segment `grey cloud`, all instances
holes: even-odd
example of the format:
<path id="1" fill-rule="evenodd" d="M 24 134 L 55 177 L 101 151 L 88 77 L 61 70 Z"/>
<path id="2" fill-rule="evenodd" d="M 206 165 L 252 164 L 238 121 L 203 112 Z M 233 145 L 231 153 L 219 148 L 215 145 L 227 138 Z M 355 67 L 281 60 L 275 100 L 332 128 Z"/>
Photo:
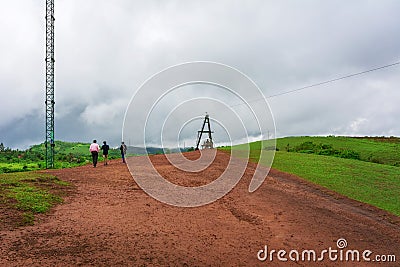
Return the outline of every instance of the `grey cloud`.
<path id="1" fill-rule="evenodd" d="M 56 1 L 56 139 L 77 140 L 105 139 L 116 143 L 120 141 L 123 117 L 128 102 L 139 86 L 153 74 L 169 66 L 192 60 L 208 60 L 228 64 L 244 72 L 258 84 L 266 96 L 397 61 L 400 57 L 400 18 L 397 13 L 400 8 L 400 2 L 387 0 L 379 1 L 221 1 L 84 1 Z M 278 136 L 323 134 L 400 135 L 397 116 L 400 111 L 398 103 L 399 66 L 335 83 L 269 99 L 276 120 Z M 3 2 L 0 12 L 0 32 L 4 41 L 0 43 L 0 84 L 2 99 L 0 123 L 1 142 L 16 147 L 44 139 L 44 93 L 44 3 L 33 0 Z M 191 125 L 183 134 L 182 139 L 190 141 L 196 138 L 195 125 Z M 229 104 L 234 100 L 220 92 L 215 95 Z M 189 92 L 176 97 L 177 103 L 190 97 Z M 28 126 L 32 131 L 28 132 L 20 130 Z M 231 123 L 230 118 L 224 118 L 227 123 Z"/>

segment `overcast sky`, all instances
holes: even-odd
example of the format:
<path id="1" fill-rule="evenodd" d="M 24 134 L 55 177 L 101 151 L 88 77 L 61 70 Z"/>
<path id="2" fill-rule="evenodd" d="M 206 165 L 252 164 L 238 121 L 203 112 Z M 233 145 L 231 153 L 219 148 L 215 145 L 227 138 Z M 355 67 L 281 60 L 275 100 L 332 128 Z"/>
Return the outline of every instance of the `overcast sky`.
<path id="1" fill-rule="evenodd" d="M 57 140 L 89 142 L 93 139 L 108 140 L 111 145 L 119 145 L 125 111 L 133 94 L 146 79 L 169 66 L 190 61 L 213 61 L 229 65 L 241 71 L 252 79 L 267 96 L 399 61 L 400 57 L 400 0 L 287 1 L 230 1 L 207 1 L 55 0 L 56 117 L 55 135 Z M 400 135 L 400 65 L 382 70 L 290 94 L 274 97 L 268 100 L 276 122 L 276 136 L 307 135 Z M 2 1 L 0 12 L 0 86 L 1 90 L 0 121 L 0 141 L 9 147 L 24 148 L 44 141 L 45 53 L 45 1 L 32 0 Z M 186 140 L 186 146 L 194 145 L 198 129 L 202 122 L 198 121 L 182 132 L 181 140 Z M 226 141 L 226 134 L 216 130 L 215 139 L 220 142 Z M 179 101 L 192 97 L 187 93 L 180 95 Z M 219 100 L 224 101 L 223 93 L 215 91 Z M 200 115 L 212 108 L 205 105 Z M 212 97 L 212 91 L 204 89 L 208 97 Z M 233 104 L 230 97 L 226 96 L 227 104 Z M 197 92 L 204 90 L 198 85 Z M 166 119 L 160 117 L 160 124 Z"/>

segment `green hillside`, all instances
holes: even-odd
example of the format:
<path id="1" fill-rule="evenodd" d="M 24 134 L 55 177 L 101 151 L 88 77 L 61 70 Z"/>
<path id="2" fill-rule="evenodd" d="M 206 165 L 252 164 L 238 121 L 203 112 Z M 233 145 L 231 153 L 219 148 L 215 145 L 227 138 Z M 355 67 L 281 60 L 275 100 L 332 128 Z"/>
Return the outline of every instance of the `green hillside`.
<path id="1" fill-rule="evenodd" d="M 5 148 L 0 151 L 0 173 L 7 173 L 12 172 L 36 170 L 45 168 L 45 147 L 43 143 L 38 145 L 35 145 L 26 150 L 14 150 L 7 148 Z M 55 168 L 65 168 L 83 165 L 89 163 L 91 160 L 91 156 L 89 152 L 90 143 L 55 141 Z M 119 149 L 110 149 L 109 154 L 109 159 L 120 158 L 120 153 Z M 103 157 L 98 157 L 101 162 Z"/>
<path id="2" fill-rule="evenodd" d="M 234 149 L 245 150 L 248 144 L 252 150 L 257 151 L 261 149 L 261 145 L 264 150 L 268 147 L 272 146 L 276 140 L 276 147 L 277 151 L 294 152 L 325 155 L 334 154 L 339 157 L 356 158 L 363 161 L 395 166 L 400 166 L 400 138 L 392 137 L 388 138 L 380 137 L 334 137 L 336 136 L 320 137 L 303 136 L 301 137 L 287 137 L 274 140 L 264 140 L 262 145 L 260 141 L 247 144 L 236 145 Z"/>
<path id="3" fill-rule="evenodd" d="M 0 173 L 6 173 L 28 171 L 43 169 L 45 168 L 45 153 L 46 151 L 44 143 L 32 146 L 28 149 L 24 150 L 14 150 L 4 146 L 3 143 L 0 143 Z M 54 158 L 55 162 L 55 168 L 66 168 L 78 166 L 86 164 L 92 161 L 91 155 L 89 151 L 90 143 L 55 141 L 55 154 Z M 156 147 L 149 147 L 145 148 L 135 147 L 128 147 L 127 156 L 151 154 L 174 153 L 180 151 L 177 149 L 164 149 Z M 109 154 L 109 159 L 115 159 L 121 157 L 119 148 L 115 149 L 110 147 Z M 103 159 L 100 155 L 99 161 L 103 161 Z"/>
<path id="4" fill-rule="evenodd" d="M 278 152 L 276 151 L 272 167 L 282 171 L 294 174 L 312 182 L 320 185 L 356 200 L 370 204 L 400 216 L 400 168 L 398 163 L 400 162 L 400 144 L 397 139 L 392 138 L 392 140 L 384 139 L 337 137 L 287 137 L 287 138 L 276 139 Z M 359 154 L 360 159 L 351 159 L 334 156 L 319 155 L 314 153 L 306 152 L 301 153 L 295 152 L 287 152 L 294 148 L 308 142 L 315 144 L 326 144 L 331 146 L 334 151 L 353 151 Z M 250 148 L 250 161 L 258 162 L 261 149 L 265 149 L 265 147 L 261 147 L 261 142 L 254 142 L 249 144 Z M 238 146 L 223 148 L 225 150 L 232 150 L 237 155 L 245 156 L 246 153 L 238 153 L 238 151 L 246 151 L 248 144 L 238 145 Z M 266 158 L 260 160 L 260 164 L 269 165 Z M 372 162 L 371 158 L 380 163 L 379 164 Z"/>
<path id="5" fill-rule="evenodd" d="M 80 161 L 91 160 L 89 149 L 90 143 L 74 142 L 70 142 L 56 141 L 54 149 L 56 158 L 58 154 L 60 159 L 65 158 L 70 159 L 70 157 L 77 159 L 80 159 Z M 38 152 L 44 155 L 45 151 L 45 147 L 43 144 L 32 146 L 29 150 L 33 152 Z M 116 158 L 120 156 L 120 152 L 119 149 L 114 149 L 110 147 L 109 154 L 109 158 Z M 102 144 L 99 144 L 101 148 Z"/>
<path id="6" fill-rule="evenodd" d="M 360 138 L 350 137 L 341 137 L 329 136 L 327 137 L 289 137 L 277 139 L 277 148 L 281 151 L 286 151 L 294 148 L 306 142 L 311 142 L 315 144 L 325 144 L 330 145 L 334 148 L 340 150 L 349 150 L 357 152 L 360 156 L 360 160 L 396 166 L 400 166 L 400 138 L 393 137 L 389 138 L 375 137 L 377 138 L 369 137 Z"/>

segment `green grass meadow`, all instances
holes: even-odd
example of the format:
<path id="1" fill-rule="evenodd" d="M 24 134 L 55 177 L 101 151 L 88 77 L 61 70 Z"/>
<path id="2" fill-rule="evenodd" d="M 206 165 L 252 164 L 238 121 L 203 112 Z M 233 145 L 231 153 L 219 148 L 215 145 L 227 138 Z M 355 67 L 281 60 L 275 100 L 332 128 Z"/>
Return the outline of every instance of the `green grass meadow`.
<path id="1" fill-rule="evenodd" d="M 277 149 L 272 167 L 282 171 L 297 175 L 307 180 L 320 185 L 356 200 L 373 205 L 377 207 L 388 211 L 400 217 L 400 168 L 398 163 L 400 162 L 400 142 L 397 140 L 381 140 L 363 139 L 344 137 L 289 137 L 275 140 Z M 285 148 L 298 146 L 303 143 L 309 142 L 318 143 L 329 144 L 336 149 L 351 150 L 357 152 L 360 156 L 360 160 L 343 158 L 337 157 L 303 153 L 287 152 Z M 265 144 L 271 146 L 272 140 L 265 142 L 257 142 L 235 146 L 231 148 L 227 147 L 221 149 L 230 150 L 235 154 L 244 157 L 246 156 L 246 150 L 249 144 L 250 150 L 250 160 L 257 163 L 260 158 L 259 164 L 269 165 L 269 161 L 264 157 L 260 157 L 260 153 L 266 149 Z"/>

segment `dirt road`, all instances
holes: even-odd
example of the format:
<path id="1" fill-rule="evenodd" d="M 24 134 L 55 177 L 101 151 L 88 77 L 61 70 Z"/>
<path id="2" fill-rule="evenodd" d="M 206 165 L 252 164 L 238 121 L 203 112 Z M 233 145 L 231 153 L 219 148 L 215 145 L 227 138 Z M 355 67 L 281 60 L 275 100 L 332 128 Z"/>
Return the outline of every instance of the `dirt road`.
<path id="1" fill-rule="evenodd" d="M 301 260 L 302 250 L 316 250 L 318 259 L 323 249 L 338 249 L 336 242 L 340 238 L 346 239 L 347 247 L 342 250 L 345 256 L 346 250 L 371 250 L 372 254 L 367 256 L 372 260 L 378 255 L 396 255 L 397 262 L 385 263 L 378 266 L 395 266 L 400 264 L 400 218 L 375 208 L 346 198 L 288 174 L 272 170 L 262 186 L 252 194 L 247 190 L 254 168 L 254 164 L 249 164 L 245 174 L 239 183 L 229 194 L 212 204 L 195 208 L 178 208 L 161 203 L 150 197 L 137 186 L 125 165 L 118 161 L 111 161 L 110 165 L 94 168 L 90 166 L 68 169 L 49 171 L 63 180 L 71 182 L 76 188 L 75 192 L 66 198 L 65 203 L 56 207 L 50 215 L 40 217 L 40 221 L 33 226 L 0 232 L 0 266 L 230 266 L 375 266 L 376 262 L 359 262 L 331 261 L 328 254 L 324 254 L 324 261 L 318 263 Z M 160 172 L 173 182 L 194 186 L 215 179 L 223 170 L 230 156 L 219 151 L 214 163 L 201 173 L 188 175 L 176 169 L 161 155 L 152 156 L 152 161 Z M 256 254 L 267 245 L 269 250 L 286 250 L 288 262 L 279 261 L 275 252 L 272 260 L 260 261 Z M 290 261 L 288 253 L 292 250 L 300 251 L 300 262 Z M 193 158 L 199 157 L 194 151 L 186 157 Z M 264 253 L 258 255 L 263 258 Z"/>

